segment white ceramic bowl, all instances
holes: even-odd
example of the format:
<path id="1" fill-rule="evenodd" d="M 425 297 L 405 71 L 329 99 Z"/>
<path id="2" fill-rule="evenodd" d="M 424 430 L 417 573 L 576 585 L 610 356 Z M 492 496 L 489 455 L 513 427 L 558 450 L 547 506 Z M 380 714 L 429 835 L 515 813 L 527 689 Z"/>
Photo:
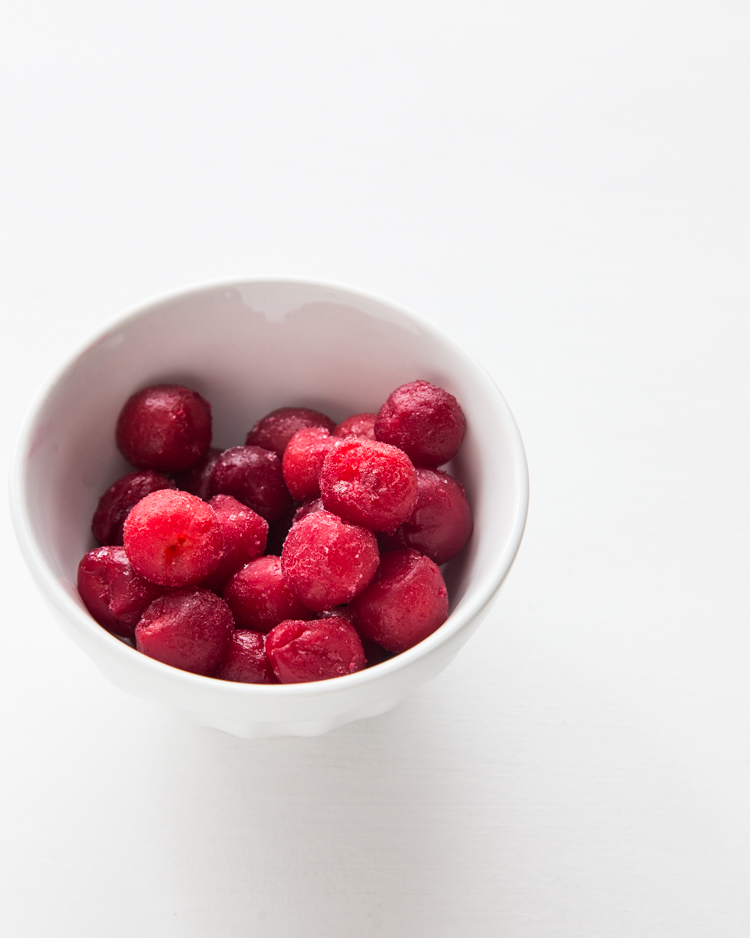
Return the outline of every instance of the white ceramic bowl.
<path id="1" fill-rule="evenodd" d="M 133 694 L 160 703 L 198 725 L 218 728 L 242 737 L 317 735 L 349 721 L 384 713 L 448 665 L 485 616 L 518 551 L 527 515 L 528 479 L 524 449 L 513 416 L 495 384 L 475 361 L 428 323 L 385 302 L 346 289 L 314 283 L 250 281 L 196 287 L 152 302 L 115 321 L 42 388 L 28 416 L 17 450 L 12 481 L 13 521 L 26 561 L 63 628 L 114 684 Z M 461 450 L 449 469 L 463 481 L 474 512 L 475 530 L 469 546 L 446 569 L 452 612 L 444 625 L 419 645 L 371 669 L 332 680 L 306 684 L 267 686 L 224 682 L 177 670 L 138 653 L 100 627 L 84 609 L 75 588 L 77 563 L 94 545 L 89 524 L 100 495 L 115 479 L 131 470 L 114 446 L 114 426 L 123 403 L 135 390 L 157 383 L 180 383 L 195 389 L 212 403 L 215 446 L 241 445 L 254 421 L 282 405 L 311 406 L 339 420 L 355 412 L 375 411 L 395 387 L 418 378 L 443 386 L 458 398 L 467 416 L 468 431 Z"/>

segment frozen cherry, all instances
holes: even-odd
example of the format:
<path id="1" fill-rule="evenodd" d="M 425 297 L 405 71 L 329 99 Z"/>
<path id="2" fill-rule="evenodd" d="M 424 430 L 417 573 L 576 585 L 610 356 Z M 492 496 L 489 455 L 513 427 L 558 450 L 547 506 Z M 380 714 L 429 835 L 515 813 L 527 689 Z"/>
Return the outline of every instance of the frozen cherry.
<path id="1" fill-rule="evenodd" d="M 163 593 L 162 588 L 137 574 L 128 559 L 125 549 L 119 546 L 106 546 L 88 552 L 79 563 L 77 574 L 77 585 L 82 601 L 93 618 L 106 629 L 116 635 L 132 639 L 135 626 L 146 608 Z"/>
<path id="2" fill-rule="evenodd" d="M 237 627 L 265 633 L 285 619 L 310 619 L 314 614 L 292 592 L 283 574 L 280 557 L 268 555 L 253 560 L 234 573 L 227 583 L 222 595 L 232 611 Z"/>
<path id="3" fill-rule="evenodd" d="M 389 659 L 392 655 L 381 646 L 358 631 L 359 638 L 362 644 L 366 659 L 366 666 L 369 667 Z M 321 617 L 339 617 L 343 619 L 350 625 L 356 629 L 356 623 L 349 607 L 347 606 L 340 606 L 321 614 Z"/>
<path id="4" fill-rule="evenodd" d="M 197 465 L 186 471 L 175 475 L 174 482 L 177 488 L 190 493 L 206 501 L 210 500 L 210 479 L 213 468 L 221 455 L 222 450 L 212 447 Z"/>
<path id="5" fill-rule="evenodd" d="M 343 438 L 352 436 L 374 440 L 375 438 L 374 427 L 377 415 L 373 413 L 361 413 L 350 416 L 335 427 L 332 435 Z"/>
<path id="6" fill-rule="evenodd" d="M 209 505 L 197 497 L 178 490 L 164 489 L 148 495 L 136 504 L 126 519 L 124 529 L 124 545 L 132 565 L 139 574 L 163 586 L 183 586 L 195 584 L 215 570 L 222 555 L 223 543 L 221 527 L 214 511 Z"/>
<path id="7" fill-rule="evenodd" d="M 249 432 L 246 439 L 246 445 L 252 445 L 271 450 L 281 457 L 292 436 L 300 429 L 310 427 L 323 427 L 330 431 L 334 429 L 334 422 L 324 414 L 309 408 L 283 407 L 273 411 L 257 422 Z"/>
<path id="8" fill-rule="evenodd" d="M 212 494 L 224 494 L 232 496 L 258 513 L 270 523 L 280 518 L 291 503 L 291 498 L 284 482 L 280 458 L 275 452 L 253 445 L 233 447 L 224 451 L 217 461 L 212 471 L 210 489 Z"/>
<path id="9" fill-rule="evenodd" d="M 470 539 L 473 526 L 472 514 L 462 485 L 455 479 L 443 471 L 420 468 L 417 470 L 418 486 L 417 502 L 410 518 L 401 525 L 392 537 L 384 536 L 378 540 L 382 550 L 413 548 L 426 555 L 438 565 L 442 565 L 459 553 Z"/>
<path id="10" fill-rule="evenodd" d="M 314 498 L 320 494 L 319 478 L 324 459 L 336 441 L 325 427 L 309 427 L 297 431 L 289 442 L 283 454 L 282 465 L 283 476 L 287 487 L 293 498 L 298 501 Z"/>
<path id="11" fill-rule="evenodd" d="M 295 595 L 309 608 L 318 612 L 346 603 L 364 589 L 372 578 L 378 565 L 379 556 L 376 539 L 372 532 L 361 526 L 349 524 L 330 512 L 323 510 L 311 513 L 292 526 L 282 550 L 282 568 L 287 582 Z"/>
<path id="12" fill-rule="evenodd" d="M 135 629 L 136 646 L 139 651 L 168 665 L 202 675 L 210 675 L 223 658 L 234 630 L 233 618 L 228 606 L 222 599 L 210 591 L 198 588 L 173 590 L 157 599 L 147 608 Z"/>
<path id="13" fill-rule="evenodd" d="M 175 487 L 174 483 L 164 476 L 151 470 L 146 470 L 129 474 L 117 480 L 101 497 L 92 520 L 92 532 L 100 544 L 121 546 L 123 542 L 123 528 L 126 517 L 135 504 L 148 494 L 157 490 Z"/>
<path id="14" fill-rule="evenodd" d="M 283 544 L 294 520 L 298 507 L 295 502 L 290 502 L 289 505 L 282 515 L 275 521 L 270 523 L 266 546 L 265 553 L 269 555 L 280 556 Z"/>
<path id="15" fill-rule="evenodd" d="M 370 639 L 365 635 L 358 632 L 366 657 L 367 667 L 371 667 L 390 659 L 393 653 L 389 652 L 376 642 Z"/>
<path id="16" fill-rule="evenodd" d="M 261 633 L 245 629 L 235 629 L 231 637 L 225 656 L 212 676 L 218 679 L 242 683 L 265 684 L 274 684 L 279 683 L 270 665 L 265 649 L 265 636 Z"/>
<path id="17" fill-rule="evenodd" d="M 396 447 L 380 442 L 352 437 L 337 442 L 324 460 L 320 478 L 321 495 L 325 508 L 352 523 L 362 525 L 374 531 L 392 532 L 411 515 L 417 498 L 417 474 L 407 455 Z"/>
<path id="18" fill-rule="evenodd" d="M 293 519 L 293 524 L 301 520 L 309 514 L 318 511 L 325 510 L 323 504 L 322 499 L 318 497 L 303 502 L 296 510 Z"/>
<path id="19" fill-rule="evenodd" d="M 363 669 L 367 662 L 357 631 L 341 617 L 331 617 L 312 621 L 286 620 L 275 627 L 266 638 L 266 651 L 275 674 L 282 683 L 296 683 L 323 680 L 350 674 Z"/>
<path id="20" fill-rule="evenodd" d="M 449 610 L 448 592 L 439 569 L 433 561 L 414 550 L 400 550 L 383 555 L 376 575 L 371 584 L 351 602 L 350 606 L 359 632 L 390 651 L 400 653 L 412 647 L 434 632 L 447 618 Z"/>
<path id="21" fill-rule="evenodd" d="M 414 465 L 435 468 L 449 461 L 457 452 L 465 434 L 466 422 L 463 412 L 455 397 L 443 389 L 421 379 L 400 387 L 393 391 L 379 411 L 375 425 L 375 438 L 398 447 L 408 454 Z"/>
<path id="22" fill-rule="evenodd" d="M 128 399 L 119 416 L 116 429 L 116 439 L 118 447 L 128 461 L 137 468 L 169 473 L 184 471 L 197 464 L 208 451 L 211 440 L 211 407 L 198 393 L 180 385 L 156 385 L 139 391 Z"/>
<path id="23" fill-rule="evenodd" d="M 320 497 L 308 500 L 299 505 L 295 501 L 282 517 L 270 526 L 266 550 L 266 554 L 280 556 L 283 546 L 292 524 L 313 511 L 324 509 Z"/>
<path id="24" fill-rule="evenodd" d="M 214 509 L 221 528 L 223 548 L 218 567 L 199 585 L 220 592 L 229 577 L 242 566 L 262 554 L 265 548 L 269 524 L 258 514 L 231 496 L 223 495 L 215 495 L 208 504 Z"/>

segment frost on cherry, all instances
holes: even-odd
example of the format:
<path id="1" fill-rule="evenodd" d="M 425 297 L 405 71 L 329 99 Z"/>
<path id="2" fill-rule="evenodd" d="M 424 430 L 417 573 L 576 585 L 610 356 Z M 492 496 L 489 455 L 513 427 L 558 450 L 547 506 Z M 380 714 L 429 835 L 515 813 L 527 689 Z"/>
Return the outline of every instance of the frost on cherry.
<path id="1" fill-rule="evenodd" d="M 350 413 L 337 423 L 326 414 L 307 407 L 283 406 L 253 421 L 244 442 L 224 450 L 212 445 L 210 404 L 196 390 L 163 383 L 136 391 L 125 401 L 113 431 L 118 447 L 133 469 L 103 492 L 92 520 L 92 532 L 101 545 L 84 555 L 78 567 L 78 590 L 84 605 L 98 625 L 160 663 L 218 680 L 257 684 L 297 683 L 345 677 L 406 651 L 436 631 L 449 615 L 449 595 L 439 567 L 461 552 L 473 534 L 470 503 L 460 482 L 440 468 L 457 454 L 467 426 L 463 411 L 453 394 L 417 379 L 398 388 L 369 412 Z"/>

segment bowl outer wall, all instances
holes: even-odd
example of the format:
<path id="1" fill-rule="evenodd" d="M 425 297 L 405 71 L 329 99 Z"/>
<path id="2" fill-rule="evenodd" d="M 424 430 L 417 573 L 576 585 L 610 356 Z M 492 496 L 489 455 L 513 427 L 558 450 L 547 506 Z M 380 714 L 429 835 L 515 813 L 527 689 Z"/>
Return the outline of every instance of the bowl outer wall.
<path id="1" fill-rule="evenodd" d="M 196 723 L 231 726 L 238 735 L 282 735 L 337 724 L 397 701 L 446 666 L 477 625 L 512 564 L 522 537 L 528 502 L 528 477 L 522 443 L 510 410 L 492 380 L 477 363 L 434 327 L 390 304 L 344 288 L 290 281 L 240 281 L 196 287 L 149 302 L 109 326 L 39 390 L 19 440 L 12 478 L 12 504 L 15 527 L 27 562 L 66 631 L 117 685 L 191 715 Z M 79 558 L 94 545 L 87 528 L 99 495 L 116 477 L 130 470 L 114 447 L 113 426 L 123 402 L 135 389 L 161 381 L 178 381 L 196 388 L 213 403 L 216 445 L 236 445 L 255 419 L 277 406 L 290 403 L 317 407 L 337 419 L 360 410 L 374 410 L 393 388 L 418 376 L 455 392 L 467 413 L 469 428 L 462 451 L 451 468 L 465 483 L 475 513 L 476 533 L 465 553 L 450 565 L 446 577 L 451 588 L 452 612 L 448 622 L 420 645 L 372 669 L 334 681 L 276 687 L 231 684 L 188 674 L 142 656 L 101 629 L 85 612 L 75 590 L 75 571 Z"/>

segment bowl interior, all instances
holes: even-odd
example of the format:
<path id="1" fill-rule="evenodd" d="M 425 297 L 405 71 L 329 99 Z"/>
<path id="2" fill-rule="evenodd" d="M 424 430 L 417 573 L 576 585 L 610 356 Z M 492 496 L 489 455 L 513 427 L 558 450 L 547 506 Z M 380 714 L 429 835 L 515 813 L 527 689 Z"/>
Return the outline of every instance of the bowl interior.
<path id="1" fill-rule="evenodd" d="M 31 423 L 23 459 L 25 522 L 41 564 L 80 607 L 75 586 L 77 562 L 94 545 L 89 526 L 99 496 L 119 476 L 131 470 L 115 448 L 114 427 L 123 402 L 136 390 L 155 383 L 182 383 L 198 391 L 212 404 L 215 447 L 240 446 L 253 423 L 273 408 L 290 405 L 314 407 L 340 420 L 352 413 L 377 410 L 392 389 L 420 377 L 445 388 L 457 396 L 467 415 L 468 432 L 460 454 L 448 469 L 464 483 L 475 515 L 475 536 L 461 557 L 449 565 L 447 574 L 453 611 L 477 609 L 496 591 L 516 552 L 525 516 L 525 460 L 515 424 L 504 400 L 486 374 L 452 342 L 424 322 L 381 301 L 324 285 L 281 282 L 253 282 L 201 288 L 160 301 L 120 321 L 83 351 L 46 391 Z M 81 622 L 96 627 L 81 608 Z"/>

